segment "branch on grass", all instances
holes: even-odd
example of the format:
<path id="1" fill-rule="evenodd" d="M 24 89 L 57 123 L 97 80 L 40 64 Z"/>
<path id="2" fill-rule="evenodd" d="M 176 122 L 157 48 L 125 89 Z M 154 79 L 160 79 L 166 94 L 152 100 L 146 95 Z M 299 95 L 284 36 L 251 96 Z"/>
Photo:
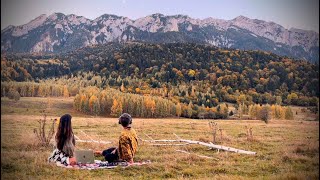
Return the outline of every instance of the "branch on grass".
<path id="1" fill-rule="evenodd" d="M 94 141 L 92 138 L 81 130 L 80 131 L 91 140 Z"/>
<path id="2" fill-rule="evenodd" d="M 142 133 L 150 139 L 152 140 L 146 140 L 142 139 L 139 137 L 138 137 L 141 141 L 154 143 L 157 142 L 182 142 L 179 140 L 155 140 L 151 137 L 148 135 L 144 133 Z M 188 143 L 184 143 L 182 144 L 152 144 L 150 145 L 157 146 L 182 146 L 190 144 Z"/>
<path id="3" fill-rule="evenodd" d="M 189 143 L 184 143 L 182 144 L 152 144 L 150 145 L 157 146 L 183 146 L 191 144 Z"/>
<path id="4" fill-rule="evenodd" d="M 188 140 L 184 139 L 180 139 L 181 142 L 184 142 L 192 144 L 197 144 L 205 146 L 210 147 L 217 149 L 233 152 L 247 154 L 251 154 L 253 155 L 257 153 L 252 151 L 247 151 L 243 150 L 230 147 L 220 145 L 216 145 L 212 143 L 207 143 L 199 141 Z M 178 137 L 180 137 L 176 135 L 177 134 L 173 134 L 175 135 Z"/>
<path id="5" fill-rule="evenodd" d="M 74 135 L 75 139 L 76 137 L 76 142 L 85 142 L 92 143 L 107 144 L 111 144 L 111 142 L 107 141 L 99 141 L 101 140 L 98 141 L 94 140 L 91 138 L 90 137 L 91 140 L 81 140 L 78 136 Z M 84 133 L 86 135 L 83 131 L 80 132 Z"/>
<path id="6" fill-rule="evenodd" d="M 139 138 L 143 141 L 148 142 L 153 142 L 151 143 L 156 142 L 184 142 L 180 140 L 146 140 Z"/>
<path id="7" fill-rule="evenodd" d="M 203 155 L 199 155 L 194 153 L 190 153 L 186 151 L 181 150 L 177 150 L 175 151 L 180 152 L 188 154 L 192 154 L 202 158 L 204 158 L 216 160 L 218 161 L 219 159 L 207 156 Z"/>
<path id="8" fill-rule="evenodd" d="M 106 144 L 111 144 L 111 142 L 107 141 L 102 141 L 88 140 L 78 140 L 75 142 L 84 142 L 93 143 Z"/>
<path id="9" fill-rule="evenodd" d="M 210 142 L 211 143 L 205 143 L 205 142 L 189 140 L 180 138 L 179 136 L 174 133 L 173 134 L 179 139 L 177 140 L 144 140 L 140 138 L 143 141 L 151 143 L 162 142 L 185 142 L 187 144 L 197 144 L 205 146 L 216 149 L 221 150 L 233 152 L 245 154 L 249 154 L 254 155 L 256 154 L 256 152 L 243 150 L 230 147 L 220 145 L 216 145 Z M 165 146 L 163 145 L 157 144 L 156 145 L 160 146 Z M 156 144 L 153 144 L 150 145 L 155 145 Z M 168 145 L 167 143 L 166 145 Z M 172 145 L 174 145 L 173 143 Z"/>
<path id="10" fill-rule="evenodd" d="M 150 139 L 153 140 L 155 139 L 152 138 L 148 135 L 144 133 L 142 133 Z"/>

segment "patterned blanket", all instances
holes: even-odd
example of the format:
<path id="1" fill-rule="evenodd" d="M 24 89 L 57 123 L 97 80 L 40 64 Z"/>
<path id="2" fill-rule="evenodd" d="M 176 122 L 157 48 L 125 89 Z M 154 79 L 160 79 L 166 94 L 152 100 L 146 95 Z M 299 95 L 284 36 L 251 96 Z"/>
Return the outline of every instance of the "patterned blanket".
<path id="1" fill-rule="evenodd" d="M 58 164 L 57 162 L 57 165 L 62 167 L 74 169 L 85 169 L 89 170 L 102 169 L 114 169 L 112 168 L 120 167 L 124 168 L 132 166 L 139 166 L 147 164 L 149 164 L 152 162 L 149 160 L 140 162 L 136 162 L 131 164 L 126 162 L 112 162 L 108 163 L 107 161 L 103 161 L 95 160 L 95 163 L 91 164 L 79 164 L 72 166 L 71 165 L 67 166 L 66 166 L 62 164 Z"/>

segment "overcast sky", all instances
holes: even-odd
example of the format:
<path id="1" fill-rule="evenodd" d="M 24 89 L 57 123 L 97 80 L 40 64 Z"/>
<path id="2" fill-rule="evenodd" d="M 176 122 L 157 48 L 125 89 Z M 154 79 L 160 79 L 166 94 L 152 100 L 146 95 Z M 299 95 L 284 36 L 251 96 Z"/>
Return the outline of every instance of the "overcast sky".
<path id="1" fill-rule="evenodd" d="M 319 0 L 1 0 L 1 30 L 10 25 L 22 25 L 37 17 L 41 14 L 45 14 L 49 15 L 55 12 L 60 12 L 66 14 L 74 14 L 91 19 L 95 19 L 103 14 L 113 14 L 121 16 L 125 16 L 130 18 L 135 19 L 156 13 L 161 13 L 165 15 L 169 15 L 182 14 L 187 15 L 193 18 L 198 18 L 202 19 L 210 17 L 228 20 L 232 19 L 240 15 L 255 19 L 259 19 L 267 21 L 272 21 L 281 25 L 288 29 L 292 27 L 319 32 Z"/>

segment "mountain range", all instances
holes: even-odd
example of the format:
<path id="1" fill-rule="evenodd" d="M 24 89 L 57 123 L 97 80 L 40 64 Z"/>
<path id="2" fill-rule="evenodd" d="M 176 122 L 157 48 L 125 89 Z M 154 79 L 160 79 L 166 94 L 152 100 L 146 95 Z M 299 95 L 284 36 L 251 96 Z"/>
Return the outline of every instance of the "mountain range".
<path id="1" fill-rule="evenodd" d="M 256 19 L 251 19 L 244 16 L 239 16 L 230 20 L 216 19 L 212 18 L 200 19 L 195 19 L 185 15 L 179 15 L 167 16 L 158 13 L 134 20 L 125 17 L 107 14 L 102 15 L 94 20 L 72 14 L 68 15 L 61 13 L 54 13 L 50 15 L 43 14 L 26 24 L 19 26 L 9 26 L 1 31 L 1 52 L 15 53 L 18 52 L 51 52 L 56 53 L 74 50 L 82 47 L 110 42 L 118 42 L 139 41 L 153 43 L 164 43 L 187 42 L 213 45 L 222 48 L 228 48 L 250 50 L 262 50 L 289 57 L 308 60 L 312 62 L 319 62 L 319 33 L 312 31 L 297 29 L 295 28 L 287 29 L 280 25 L 273 22 L 268 22 Z"/>

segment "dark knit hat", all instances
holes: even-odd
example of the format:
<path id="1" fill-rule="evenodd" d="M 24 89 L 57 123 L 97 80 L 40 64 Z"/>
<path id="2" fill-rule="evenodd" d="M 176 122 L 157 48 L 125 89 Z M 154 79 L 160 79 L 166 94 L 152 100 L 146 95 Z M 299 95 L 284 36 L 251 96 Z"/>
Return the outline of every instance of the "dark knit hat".
<path id="1" fill-rule="evenodd" d="M 126 113 L 123 113 L 119 118 L 119 124 L 120 124 L 124 127 L 131 127 L 132 122 L 132 118 L 130 114 Z"/>

